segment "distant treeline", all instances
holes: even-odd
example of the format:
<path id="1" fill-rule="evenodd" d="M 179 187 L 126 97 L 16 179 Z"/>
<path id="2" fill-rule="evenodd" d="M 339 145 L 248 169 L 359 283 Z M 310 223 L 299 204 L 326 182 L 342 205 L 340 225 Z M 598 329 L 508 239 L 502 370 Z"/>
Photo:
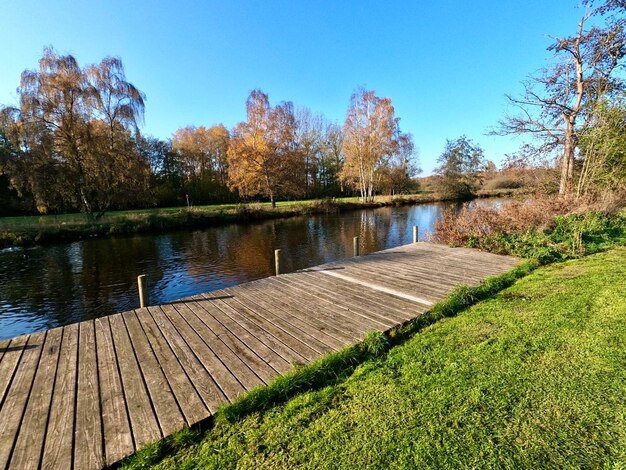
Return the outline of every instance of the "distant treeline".
<path id="1" fill-rule="evenodd" d="M 220 125 L 179 128 L 168 141 L 142 135 L 139 128 L 144 116 L 145 95 L 127 80 L 121 59 L 108 57 L 97 64 L 81 67 L 74 57 L 46 49 L 37 69 L 23 72 L 18 90 L 19 104 L 0 109 L 0 214 L 84 212 L 94 219 L 111 209 L 224 203 L 256 199 L 274 201 L 283 199 L 332 197 L 359 194 L 365 201 L 377 194 L 397 194 L 413 191 L 418 170 L 412 135 L 401 131 L 391 100 L 378 97 L 372 91 L 358 90 L 351 98 L 345 122 L 342 126 L 304 108 L 296 108 L 290 101 L 271 106 L 267 95 L 259 90 L 252 91 L 246 103 L 247 120 L 230 129 Z"/>
<path id="2" fill-rule="evenodd" d="M 357 195 L 367 203 L 377 194 L 388 195 L 416 192 L 420 172 L 412 134 L 402 131 L 390 98 L 376 96 L 374 91 L 359 89 L 351 96 L 343 124 L 336 123 L 288 101 L 271 105 L 266 93 L 253 89 L 246 102 L 247 119 L 230 129 L 220 125 L 179 128 L 168 141 L 140 134 L 145 107 L 145 95 L 127 80 L 120 58 L 105 57 L 100 63 L 81 67 L 72 55 L 63 55 L 46 48 L 37 69 L 22 72 L 16 105 L 0 108 L 0 215 L 85 212 L 92 220 L 113 209 L 215 204 L 233 202 L 291 200 Z M 526 80 L 522 97 L 506 97 L 519 113 L 504 117 L 494 134 L 531 136 L 519 151 L 506 157 L 501 171 L 485 159 L 483 149 L 465 136 L 447 141 L 434 176 L 428 180 L 428 188 L 446 198 L 470 198 L 483 187 L 494 190 L 525 186 L 544 193 L 559 192 L 562 196 L 621 192 L 626 186 L 626 81 L 620 72 L 626 63 L 626 1 L 582 2 L 592 9 L 582 18 L 574 35 L 557 39 L 549 49 L 554 53 L 553 64 Z"/>

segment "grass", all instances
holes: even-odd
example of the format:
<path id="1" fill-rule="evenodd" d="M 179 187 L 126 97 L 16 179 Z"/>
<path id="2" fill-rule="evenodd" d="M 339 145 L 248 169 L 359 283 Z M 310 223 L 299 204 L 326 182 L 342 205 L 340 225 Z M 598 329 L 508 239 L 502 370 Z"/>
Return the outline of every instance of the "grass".
<path id="1" fill-rule="evenodd" d="M 301 201 L 286 201 L 278 202 L 276 208 L 272 208 L 270 203 L 232 204 L 201 206 L 195 206 L 191 208 L 165 208 L 107 212 L 104 216 L 96 221 L 89 221 L 84 214 L 67 214 L 0 218 L 0 248 L 5 246 L 41 244 L 62 241 L 67 241 L 96 236 L 109 236 L 140 233 L 160 232 L 167 230 L 186 229 L 235 222 L 286 217 L 307 214 L 348 211 L 357 209 L 431 202 L 442 200 L 438 195 L 431 193 L 423 193 L 415 195 L 378 196 L 375 201 L 365 203 L 356 198 L 343 198 Z"/>
<path id="2" fill-rule="evenodd" d="M 326 377 L 310 389 L 275 386 L 283 392 L 266 395 L 251 406 L 231 405 L 219 411 L 212 427 L 203 433 L 188 430 L 149 448 L 124 463 L 125 468 L 306 468 L 624 468 L 626 462 L 626 289 L 626 247 L 536 270 L 511 286 L 514 280 L 534 269 L 531 263 L 478 289 L 460 289 L 419 324 L 414 324 L 390 337 L 392 348 L 381 337 L 371 337 L 337 377 L 329 377 L 329 364 L 324 365 Z M 492 296 L 463 311 L 465 305 Z M 510 285 L 496 294 L 491 292 Z"/>

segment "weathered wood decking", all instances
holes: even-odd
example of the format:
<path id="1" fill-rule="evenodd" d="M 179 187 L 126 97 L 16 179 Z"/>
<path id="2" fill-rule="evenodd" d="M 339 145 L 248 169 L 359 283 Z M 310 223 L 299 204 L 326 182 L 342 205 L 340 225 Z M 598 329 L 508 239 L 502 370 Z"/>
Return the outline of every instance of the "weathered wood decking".
<path id="1" fill-rule="evenodd" d="M 420 315 L 458 284 L 477 284 L 486 277 L 504 272 L 515 266 L 519 260 L 465 249 L 418 243 L 261 280 L 164 305 L 131 311 L 0 342 L 0 468 L 97 469 L 120 460 L 144 445 L 209 417 L 221 405 L 291 369 L 293 363 L 306 363 L 361 340 L 371 330 L 385 331 Z"/>

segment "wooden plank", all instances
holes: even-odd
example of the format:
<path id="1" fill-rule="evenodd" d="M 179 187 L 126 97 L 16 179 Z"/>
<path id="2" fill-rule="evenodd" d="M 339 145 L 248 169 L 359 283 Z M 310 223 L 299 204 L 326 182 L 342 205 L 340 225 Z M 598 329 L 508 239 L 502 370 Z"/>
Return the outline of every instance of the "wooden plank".
<path id="1" fill-rule="evenodd" d="M 218 406 L 226 401 L 226 397 L 220 389 L 186 342 L 174 327 L 170 321 L 165 315 L 160 307 L 150 307 L 148 310 L 176 357 L 185 371 L 191 383 L 203 401 L 206 407 L 212 414 L 217 410 Z"/>
<path id="2" fill-rule="evenodd" d="M 0 408 L 2 407 L 8 390 L 16 369 L 19 363 L 28 339 L 28 335 L 13 338 L 13 339 L 7 342 L 2 362 L 0 364 Z"/>
<path id="3" fill-rule="evenodd" d="M 420 279 L 429 280 L 436 285 L 442 285 L 449 288 L 454 287 L 460 283 L 473 282 L 479 282 L 492 273 L 481 273 L 474 270 L 466 264 L 461 262 L 446 262 L 443 260 L 432 260 L 420 261 L 417 263 L 408 263 L 401 260 L 393 259 L 395 260 L 380 259 L 381 267 L 388 268 L 398 269 L 415 276 L 419 276 Z"/>
<path id="4" fill-rule="evenodd" d="M 473 269 L 479 271 L 488 272 L 499 271 L 508 267 L 512 267 L 519 263 L 519 259 L 500 255 L 496 255 L 472 249 L 460 248 L 455 248 L 434 244 L 424 244 L 420 249 L 424 252 L 430 254 L 431 259 L 443 262 L 467 263 Z"/>
<path id="5" fill-rule="evenodd" d="M 76 413 L 74 443 L 74 467 L 81 469 L 101 469 L 104 463 L 104 445 L 103 441 L 97 361 L 97 348 L 93 321 L 80 322 L 79 328 L 78 371 Z"/>
<path id="6" fill-rule="evenodd" d="M 351 275 L 343 274 L 333 270 L 325 270 L 320 273 L 341 279 L 351 284 L 355 284 L 366 288 L 366 289 L 380 292 L 415 303 L 430 307 L 434 304 L 429 300 L 406 293 L 406 289 L 399 290 L 395 287 L 391 287 L 380 282 L 381 281 L 380 276 L 374 280 L 369 280 L 360 273 L 358 272 L 347 274 L 355 274 Z"/>
<path id="7" fill-rule="evenodd" d="M 274 369 L 252 349 L 246 345 L 243 341 L 232 334 L 218 319 L 220 312 L 216 307 L 212 306 L 207 301 L 196 301 L 186 304 L 189 308 L 226 346 L 229 349 L 243 361 L 248 367 L 263 383 L 267 384 L 276 377 L 276 370 Z M 260 384 L 253 378 L 252 382 L 247 386 L 255 386 Z"/>
<path id="8" fill-rule="evenodd" d="M 381 257 L 381 260 L 392 261 L 396 264 L 420 269 L 432 272 L 435 274 L 443 274 L 440 279 L 455 283 L 452 281 L 463 281 L 468 278 L 481 280 L 488 276 L 502 272 L 502 269 L 489 269 L 487 270 L 475 267 L 475 261 L 464 259 L 457 260 L 450 258 L 438 258 L 420 259 L 414 262 L 399 259 L 387 260 Z"/>
<path id="9" fill-rule="evenodd" d="M 47 332 L 26 408 L 19 431 L 11 459 L 11 468 L 37 468 L 40 463 L 48 419 L 58 360 L 63 330 L 58 327 Z"/>
<path id="10" fill-rule="evenodd" d="M 46 334 L 46 332 L 29 335 L 26 346 L 12 381 L 6 398 L 0 410 L 0 452 L 0 468 L 6 468 L 9 462 L 17 434 L 20 428 L 24 412 L 28 399 Z"/>
<path id="11" fill-rule="evenodd" d="M 362 319 L 370 324 L 372 330 L 384 331 L 398 323 L 398 320 L 389 318 L 388 316 L 380 316 L 373 309 L 364 307 L 363 298 L 355 299 L 351 296 L 346 296 L 344 292 L 340 300 L 337 296 L 336 284 L 330 286 L 326 284 L 327 279 L 319 274 L 317 278 L 307 279 L 306 278 L 300 279 L 285 277 L 281 280 L 291 285 L 291 286 L 312 296 L 319 302 L 338 312 L 343 312 L 344 315 Z"/>
<path id="12" fill-rule="evenodd" d="M 121 318 L 126 326 L 130 340 L 129 344 L 135 354 L 140 372 L 135 374 L 138 379 L 143 378 L 142 384 L 147 388 L 149 398 L 162 434 L 166 436 L 184 427 L 186 422 L 168 382 L 141 326 L 133 311 L 122 313 L 121 317 L 115 316 L 111 318 L 112 328 L 114 319 Z M 133 421 L 133 413 L 130 412 L 134 437 L 140 432 Z M 131 399 L 127 392 L 127 401 L 130 411 Z M 136 436 L 135 442 L 136 448 L 141 447 Z M 125 390 L 129 391 L 130 387 L 126 385 L 125 379 Z M 147 415 L 147 410 L 141 410 Z M 138 388 L 139 383 L 133 385 Z M 117 356 L 120 357 L 120 351 Z"/>
<path id="13" fill-rule="evenodd" d="M 308 287 L 321 289 L 325 294 L 325 298 L 335 305 L 343 305 L 349 309 L 357 310 L 384 321 L 401 322 L 406 318 L 407 312 L 411 312 L 422 304 L 385 293 L 351 281 L 337 278 L 333 278 L 317 271 L 305 271 L 298 273 L 300 277 L 294 279 Z"/>
<path id="14" fill-rule="evenodd" d="M 165 339 L 147 309 L 142 309 L 134 312 L 137 318 L 144 330 L 152 347 L 152 349 L 165 375 L 175 397 L 179 407 L 182 411 L 188 425 L 194 424 L 208 417 L 210 413 L 196 390 L 190 380 L 178 359 Z"/>
<path id="15" fill-rule="evenodd" d="M 216 334 L 227 341 L 232 338 L 235 343 L 234 347 L 229 344 L 230 349 L 237 352 L 243 346 L 245 357 L 247 357 L 246 349 L 248 349 L 261 359 L 276 372 L 281 373 L 290 369 L 291 365 L 288 359 L 278 351 L 273 350 L 244 327 L 238 323 L 228 314 L 230 307 L 223 303 L 216 301 L 214 295 L 207 298 L 202 297 L 196 301 L 197 305 L 203 309 L 208 316 L 200 316 L 206 322 L 212 318 L 216 321 L 206 325 L 215 330 Z M 274 372 L 268 371 L 269 376 L 274 376 Z M 220 327 L 215 323 L 219 323 Z M 261 378 L 265 380 L 262 375 Z"/>
<path id="16" fill-rule="evenodd" d="M 248 287 L 255 295 L 273 307 L 279 316 L 287 318 L 293 317 L 313 331 L 323 334 L 315 337 L 333 348 L 339 350 L 352 343 L 355 339 L 344 325 L 340 325 L 336 318 L 329 317 L 324 310 L 318 309 L 316 305 L 312 306 L 298 298 L 298 302 L 289 298 L 289 291 L 285 285 L 278 281 L 278 277 L 266 279 L 264 283 Z"/>
<path id="17" fill-rule="evenodd" d="M 477 249 L 461 247 L 451 247 L 444 244 L 434 243 L 423 243 L 418 244 L 420 250 L 428 250 L 439 255 L 462 254 L 469 256 L 474 256 L 481 260 L 490 260 L 491 262 L 498 263 L 509 262 L 515 264 L 519 262 L 519 259 L 513 256 L 507 255 L 500 255 L 478 250 Z"/>
<path id="18" fill-rule="evenodd" d="M 350 274 L 353 280 L 348 279 L 334 278 L 326 275 L 326 271 L 321 272 L 311 271 L 302 273 L 303 277 L 312 283 L 319 284 L 342 299 L 352 299 L 360 306 L 367 300 L 368 307 L 385 317 L 398 321 L 405 321 L 407 316 L 413 316 L 416 310 L 421 311 L 429 309 L 431 305 L 401 297 L 401 289 L 392 289 L 388 292 L 384 287 L 391 285 L 380 281 L 381 278 L 372 277 L 363 272 Z M 400 291 L 396 295 L 395 291 Z"/>
<path id="19" fill-rule="evenodd" d="M 285 279 L 285 276 L 275 278 L 282 284 L 290 299 L 298 299 L 298 301 L 310 306 L 320 312 L 326 312 L 329 319 L 340 323 L 347 331 L 351 331 L 359 341 L 364 336 L 363 332 L 369 331 L 380 328 L 381 324 L 369 318 L 360 315 L 356 315 L 352 312 L 343 308 L 336 308 L 335 304 L 329 301 L 325 301 L 315 294 L 299 287 L 307 283 L 300 281 L 293 284 Z"/>
<path id="20" fill-rule="evenodd" d="M 4 340 L 0 340 L 0 366 L 5 353 L 5 352 L 9 351 L 10 345 L 12 339 L 8 339 Z"/>
<path id="21" fill-rule="evenodd" d="M 446 296 L 450 290 L 440 286 L 435 288 L 429 285 L 423 284 L 422 279 L 415 277 L 409 282 L 409 286 L 405 286 L 409 293 L 414 293 L 424 299 L 434 303 Z M 392 296 L 387 298 L 385 304 L 389 307 L 396 307 L 402 312 L 412 311 L 414 307 L 414 302 L 410 308 L 407 303 L 402 303 L 397 301 L 407 300 Z M 386 279 L 380 276 L 373 277 L 367 272 L 362 271 L 357 274 L 353 274 L 353 276 L 370 280 L 373 282 L 379 282 L 384 281 L 383 285 L 390 285 L 397 289 L 401 286 L 394 282 L 391 283 Z M 355 285 L 351 286 L 347 284 L 347 288 L 352 288 L 352 292 L 359 287 Z M 400 272 L 397 273 L 398 279 L 405 280 Z"/>
<path id="22" fill-rule="evenodd" d="M 162 437 L 161 429 L 157 420 L 149 394 L 140 369 L 134 349 L 136 345 L 132 343 L 124 321 L 122 315 L 113 315 L 108 318 L 111 334 L 119 369 L 129 418 L 130 426 L 135 448 L 138 449 Z M 136 347 L 141 352 L 142 343 L 138 341 Z"/>
<path id="23" fill-rule="evenodd" d="M 383 313 L 377 304 L 373 303 L 372 300 L 366 297 L 368 295 L 364 289 L 358 295 L 352 293 L 347 282 L 339 280 L 331 280 L 320 274 L 305 273 L 312 278 L 307 282 L 297 281 L 290 279 L 285 280 L 302 289 L 312 293 L 320 299 L 331 304 L 337 309 L 341 308 L 351 313 L 374 321 L 380 324 L 379 331 L 383 331 L 394 326 L 403 321 L 406 313 L 397 311 L 389 306 Z"/>
<path id="24" fill-rule="evenodd" d="M 178 311 L 188 322 L 198 335 L 204 339 L 206 343 L 228 369 L 237 379 L 246 390 L 250 390 L 258 386 L 263 384 L 262 380 L 255 374 L 253 370 L 234 353 L 200 318 L 188 304 L 175 304 L 175 307 Z"/>
<path id="25" fill-rule="evenodd" d="M 204 341 L 181 315 L 172 305 L 163 305 L 162 309 L 164 313 L 176 328 L 179 333 L 189 345 L 205 368 L 213 378 L 229 401 L 233 401 L 245 390 L 238 380 L 207 345 Z"/>
<path id="26" fill-rule="evenodd" d="M 312 348 L 298 338 L 296 333 L 289 327 L 286 328 L 279 326 L 275 323 L 267 320 L 263 314 L 263 309 L 249 302 L 248 299 L 243 299 L 239 297 L 239 293 L 237 289 L 227 289 L 223 290 L 234 297 L 228 300 L 229 305 L 233 305 L 238 304 L 246 310 L 249 319 L 263 329 L 270 332 L 274 336 L 304 357 L 308 361 L 313 360 L 320 356 L 320 352 Z"/>
<path id="27" fill-rule="evenodd" d="M 460 284 L 469 284 L 473 283 L 477 284 L 483 281 L 487 277 L 503 271 L 478 272 L 464 264 L 455 262 L 447 263 L 442 260 L 439 261 L 435 260 L 413 264 L 403 263 L 396 261 L 383 260 L 381 264 L 382 267 L 392 266 L 396 269 L 402 270 L 413 275 L 418 276 L 420 280 L 428 281 L 435 285 L 441 285 L 450 289 L 455 287 Z"/>
<path id="28" fill-rule="evenodd" d="M 425 245 L 412 253 L 377 252 L 358 259 L 354 259 L 346 260 L 346 263 L 356 264 L 363 263 L 372 263 L 372 260 L 392 260 L 409 265 L 421 265 L 428 264 L 432 267 L 450 266 L 458 268 L 465 266 L 469 270 L 467 274 L 484 276 L 497 272 L 501 272 L 503 265 L 508 266 L 512 266 L 518 263 L 517 259 L 501 261 L 499 258 L 495 260 L 482 254 L 476 254 L 473 249 L 468 253 L 456 251 L 452 248 L 446 248 L 442 251 L 441 249 L 429 247 Z"/>
<path id="29" fill-rule="evenodd" d="M 268 348 L 274 351 L 286 360 L 292 365 L 306 362 L 306 359 L 295 349 L 284 342 L 281 338 L 276 336 L 272 328 L 267 328 L 253 320 L 255 313 L 244 305 L 234 299 L 232 295 L 224 294 L 223 298 L 214 303 L 224 313 L 248 331 Z"/>
<path id="30" fill-rule="evenodd" d="M 363 263 L 360 265 L 353 263 L 345 265 L 348 269 L 353 266 L 370 271 L 383 272 L 389 271 L 393 273 L 396 269 L 415 276 L 419 279 L 424 279 L 431 280 L 435 286 L 454 286 L 459 281 L 464 281 L 468 277 L 456 272 L 457 265 L 445 266 L 446 272 L 452 273 L 452 279 L 447 277 L 441 277 L 443 266 L 431 260 L 419 260 L 419 262 L 412 263 L 396 258 L 379 257 L 375 256 L 375 262 L 369 263 Z"/>
<path id="31" fill-rule="evenodd" d="M 315 312 L 316 315 L 324 319 L 327 324 L 334 324 L 343 330 L 344 335 L 348 337 L 352 342 L 358 342 L 363 336 L 363 331 L 367 331 L 372 328 L 372 324 L 362 317 L 347 314 L 343 309 L 333 309 L 329 304 L 322 302 L 316 297 L 309 292 L 299 290 L 279 277 L 277 281 L 281 286 L 281 290 L 284 294 L 280 301 L 289 305 L 300 306 L 308 311 Z"/>
<path id="32" fill-rule="evenodd" d="M 439 296 L 444 295 L 460 283 L 467 283 L 467 276 L 463 276 L 453 271 L 453 268 L 446 268 L 448 274 L 444 276 L 440 273 L 441 266 L 436 267 L 430 264 L 422 263 L 418 265 L 412 265 L 404 263 L 400 263 L 394 260 L 388 260 L 384 259 L 376 263 L 376 266 L 380 266 L 403 277 L 435 296 Z M 373 269 L 371 266 L 365 266 L 361 268 L 370 271 Z"/>
<path id="33" fill-rule="evenodd" d="M 131 454 L 135 450 L 130 425 L 130 419 L 128 415 L 125 396 L 116 353 L 108 317 L 102 317 L 95 320 L 96 343 L 98 347 L 98 369 L 101 386 L 101 401 L 105 456 L 107 464 L 114 463 Z"/>
<path id="34" fill-rule="evenodd" d="M 339 347 L 343 347 L 358 340 L 358 336 L 354 332 L 354 327 L 350 324 L 346 325 L 342 322 L 340 323 L 337 317 L 329 315 L 325 309 L 319 307 L 319 305 L 312 305 L 300 296 L 296 296 L 294 292 L 286 285 L 278 281 L 279 277 L 271 278 L 276 281 L 265 284 L 260 288 L 255 286 L 253 289 L 259 295 L 264 295 L 270 299 L 277 307 L 292 314 L 297 316 L 314 327 L 329 334 L 339 342 Z"/>
<path id="35" fill-rule="evenodd" d="M 385 292 L 399 298 L 431 307 L 435 301 L 445 296 L 447 290 L 442 288 L 435 289 L 423 286 L 419 284 L 420 278 L 415 276 L 405 279 L 397 268 L 394 273 L 388 272 L 383 272 L 380 265 L 377 270 L 373 269 L 369 269 L 365 266 L 351 266 L 350 268 L 340 272 L 333 270 L 322 270 L 321 273 L 335 277 L 345 277 L 345 280 L 353 284 L 360 284 L 373 290 Z M 388 303 L 393 301 L 389 300 Z"/>
<path id="36" fill-rule="evenodd" d="M 64 326 L 59 354 L 53 393 L 50 408 L 46 437 L 42 457 L 41 468 L 47 470 L 71 468 L 73 457 L 73 444 L 77 371 L 78 357 L 79 323 Z"/>
<path id="37" fill-rule="evenodd" d="M 238 288 L 238 295 L 240 299 L 246 299 L 247 303 L 258 306 L 255 310 L 272 323 L 282 328 L 283 330 L 292 332 L 295 337 L 316 351 L 323 354 L 339 350 L 343 348 L 343 343 L 318 328 L 313 327 L 308 323 L 299 318 L 291 312 L 280 308 L 275 305 L 272 299 L 268 300 L 260 291 L 253 288 L 253 285 L 245 285 Z M 266 284 L 255 283 L 254 286 L 260 286 L 264 288 Z"/>

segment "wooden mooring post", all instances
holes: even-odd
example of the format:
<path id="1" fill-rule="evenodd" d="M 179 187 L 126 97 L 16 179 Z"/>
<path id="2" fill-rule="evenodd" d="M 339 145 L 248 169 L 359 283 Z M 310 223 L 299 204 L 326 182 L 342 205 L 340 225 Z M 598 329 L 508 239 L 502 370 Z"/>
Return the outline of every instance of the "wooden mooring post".
<path id="1" fill-rule="evenodd" d="M 275 263 L 275 275 L 277 275 L 281 274 L 280 259 L 281 250 L 280 249 L 276 249 L 274 253 Z"/>
<path id="2" fill-rule="evenodd" d="M 147 307 L 149 303 L 149 295 L 147 283 L 147 276 L 144 274 L 138 276 L 137 280 L 138 286 L 139 296 L 140 308 Z"/>
<path id="3" fill-rule="evenodd" d="M 359 237 L 357 236 L 353 238 L 353 252 L 355 257 L 357 257 L 360 255 L 359 242 Z"/>
<path id="4" fill-rule="evenodd" d="M 413 243 L 418 243 L 418 227 L 419 226 L 415 225 L 413 227 Z"/>

